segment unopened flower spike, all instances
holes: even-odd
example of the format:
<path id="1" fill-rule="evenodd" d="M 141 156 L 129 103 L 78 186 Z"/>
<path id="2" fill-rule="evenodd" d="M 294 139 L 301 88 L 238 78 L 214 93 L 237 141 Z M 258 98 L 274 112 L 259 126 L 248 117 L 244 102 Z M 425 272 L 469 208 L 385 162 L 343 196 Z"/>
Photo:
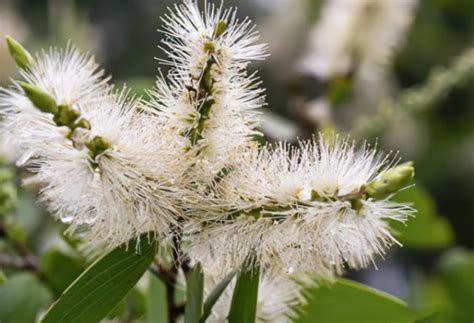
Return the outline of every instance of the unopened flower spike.
<path id="1" fill-rule="evenodd" d="M 415 172 L 413 162 L 410 161 L 405 163 L 401 164 L 382 173 L 376 178 L 366 186 L 365 190 L 370 197 L 377 199 L 384 199 L 403 188 L 411 184 L 414 178 L 414 174 Z"/>
<path id="2" fill-rule="evenodd" d="M 30 53 L 19 43 L 11 37 L 10 36 L 6 36 L 6 42 L 10 53 L 12 57 L 16 63 L 18 67 L 25 70 L 28 69 L 31 64 L 33 60 L 33 59 Z"/>

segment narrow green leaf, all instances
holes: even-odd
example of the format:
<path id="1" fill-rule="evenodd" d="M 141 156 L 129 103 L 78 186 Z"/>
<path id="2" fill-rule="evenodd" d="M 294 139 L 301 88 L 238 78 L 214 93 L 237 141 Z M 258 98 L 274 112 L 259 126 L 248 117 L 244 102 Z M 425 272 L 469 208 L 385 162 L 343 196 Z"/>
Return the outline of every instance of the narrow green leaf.
<path id="1" fill-rule="evenodd" d="M 35 322 L 39 312 L 47 308 L 53 300 L 51 293 L 49 291 L 36 277 L 29 273 L 22 273 L 10 277 L 0 289 L 0 322 L 5 323 Z"/>
<path id="2" fill-rule="evenodd" d="M 186 278 L 187 285 L 186 290 L 186 296 L 185 319 L 185 323 L 198 323 L 203 311 L 203 303 L 204 281 L 204 276 L 201 265 L 198 263 L 187 273 Z"/>
<path id="3" fill-rule="evenodd" d="M 148 304 L 147 323 L 168 323 L 168 312 L 166 290 L 166 285 L 159 279 L 154 275 L 150 275 L 150 285 L 148 291 L 148 296 L 147 298 Z"/>
<path id="4" fill-rule="evenodd" d="M 236 273 L 237 272 L 233 271 L 225 277 L 222 281 L 217 284 L 207 298 L 206 302 L 205 302 L 202 316 L 200 322 L 204 323 L 211 313 L 213 307 L 227 287 L 234 277 Z"/>
<path id="5" fill-rule="evenodd" d="M 411 323 L 415 321 L 416 315 L 400 300 L 394 297 L 359 283 L 345 279 L 337 279 L 334 284 L 318 286 L 315 285 L 306 287 L 303 291 L 303 295 L 306 299 L 306 303 L 302 306 L 295 309 L 297 316 L 293 322 L 300 323 L 378 323 L 382 322 L 387 323 Z"/>
<path id="6" fill-rule="evenodd" d="M 251 270 L 241 271 L 238 275 L 232 298 L 228 319 L 230 323 L 255 323 L 256 315 L 260 269 L 257 265 Z"/>
<path id="7" fill-rule="evenodd" d="M 157 251 L 157 242 L 149 243 L 147 236 L 143 235 L 140 239 L 138 254 L 135 249 L 136 240 L 131 240 L 128 247 L 122 246 L 110 252 L 95 262 L 69 286 L 57 302 L 52 305 L 42 320 L 43 323 L 59 323 L 64 322 L 85 323 L 98 322 L 103 318 L 127 295 L 147 269 L 153 260 Z"/>

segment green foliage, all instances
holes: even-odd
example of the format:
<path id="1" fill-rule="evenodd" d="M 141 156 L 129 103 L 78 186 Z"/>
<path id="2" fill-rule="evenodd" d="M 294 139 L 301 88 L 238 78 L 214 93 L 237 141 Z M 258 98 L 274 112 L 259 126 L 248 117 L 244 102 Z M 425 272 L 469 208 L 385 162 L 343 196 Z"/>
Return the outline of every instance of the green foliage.
<path id="1" fill-rule="evenodd" d="M 207 298 L 205 303 L 204 306 L 203 313 L 200 322 L 204 323 L 208 317 L 211 313 L 213 307 L 234 277 L 236 273 L 235 271 L 234 271 L 229 274 L 220 282 L 216 285 Z"/>
<path id="2" fill-rule="evenodd" d="M 38 313 L 49 305 L 52 301 L 52 296 L 48 289 L 33 275 L 29 273 L 22 273 L 10 277 L 0 289 L 0 322 L 5 323 L 35 322 Z"/>
<path id="3" fill-rule="evenodd" d="M 255 322 L 256 316 L 256 311 L 258 296 L 259 279 L 260 273 L 260 268 L 257 266 L 250 270 L 243 270 L 238 274 L 231 302 L 231 305 L 228 318 L 229 323 L 251 323 Z"/>
<path id="4" fill-rule="evenodd" d="M 166 294 L 166 287 L 164 283 L 153 275 L 150 275 L 150 284 L 147 295 L 148 304 L 147 309 L 148 309 L 147 316 L 147 323 L 168 323 L 168 314 Z"/>
<path id="5" fill-rule="evenodd" d="M 429 195 L 419 186 L 400 191 L 393 200 L 400 202 L 409 202 L 417 211 L 414 217 L 410 218 L 405 225 L 398 222 L 392 222 L 391 226 L 394 230 L 399 240 L 405 247 L 414 248 L 443 248 L 452 245 L 454 241 L 454 233 L 448 221 L 443 217 L 437 214 L 435 203 Z"/>
<path id="6" fill-rule="evenodd" d="M 54 248 L 49 250 L 41 257 L 40 264 L 40 268 L 41 272 L 45 277 L 54 293 L 55 297 L 59 297 L 64 290 L 84 271 L 85 267 L 83 263 L 80 259 L 77 259 Z"/>
<path id="7" fill-rule="evenodd" d="M 204 282 L 204 276 L 201 265 L 198 262 L 186 275 L 186 290 L 187 296 L 186 296 L 185 319 L 185 323 L 198 323 L 201 317 L 203 310 L 203 304 Z"/>
<path id="8" fill-rule="evenodd" d="M 157 242 L 148 243 L 147 235 L 143 235 L 138 246 L 139 253 L 136 252 L 135 247 L 137 242 L 133 240 L 129 242 L 129 246 L 121 246 L 110 252 L 95 262 L 72 283 L 58 300 L 48 311 L 42 321 L 43 323 L 78 322 L 95 322 L 101 320 L 124 298 L 137 282 L 147 269 L 155 257 L 157 250 Z"/>
<path id="9" fill-rule="evenodd" d="M 449 296 L 456 308 L 458 313 L 463 315 L 466 321 L 474 321 L 474 308 L 473 304 L 474 298 L 474 253 L 460 250 L 452 250 L 443 256 L 440 261 L 439 267 L 441 280 L 446 289 Z"/>
<path id="10" fill-rule="evenodd" d="M 349 322 L 354 323 L 406 323 L 415 321 L 415 314 L 401 300 L 389 295 L 356 282 L 345 279 L 337 279 L 334 284 L 318 286 L 317 285 L 304 287 L 303 294 L 306 299 L 307 303 L 300 308 L 296 308 L 297 316 L 295 319 L 295 323 L 345 323 Z"/>

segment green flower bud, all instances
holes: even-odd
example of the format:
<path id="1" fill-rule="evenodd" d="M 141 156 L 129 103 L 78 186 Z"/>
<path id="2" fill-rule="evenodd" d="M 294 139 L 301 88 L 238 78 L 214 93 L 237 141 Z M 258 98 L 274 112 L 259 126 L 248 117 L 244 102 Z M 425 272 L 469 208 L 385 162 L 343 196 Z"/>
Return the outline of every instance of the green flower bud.
<path id="1" fill-rule="evenodd" d="M 207 53 L 214 53 L 215 51 L 215 43 L 210 41 L 204 43 L 204 51 Z"/>
<path id="2" fill-rule="evenodd" d="M 72 109 L 67 105 L 59 105 L 58 107 L 58 111 L 54 117 L 53 119 L 55 123 L 59 126 L 66 126 L 70 128 L 74 128 L 74 122 L 80 117 L 80 113 L 76 110 Z"/>
<path id="3" fill-rule="evenodd" d="M 90 151 L 92 157 L 94 158 L 101 154 L 111 147 L 111 144 L 101 137 L 100 136 L 96 136 L 90 141 L 89 141 L 86 145 Z"/>
<path id="4" fill-rule="evenodd" d="M 12 57 L 16 63 L 19 68 L 24 69 L 28 69 L 31 64 L 33 60 L 32 57 L 28 51 L 19 43 L 9 36 L 6 36 L 6 42 L 10 53 Z"/>
<path id="5" fill-rule="evenodd" d="M 369 196 L 376 199 L 383 199 L 398 191 L 404 187 L 408 186 L 413 180 L 415 172 L 413 162 L 406 162 L 388 170 L 381 174 L 366 186 L 365 189 L 368 195 Z"/>
<path id="6" fill-rule="evenodd" d="M 18 82 L 27 96 L 36 108 L 43 112 L 57 114 L 58 110 L 58 107 L 54 99 L 45 92 L 38 87 L 34 85 L 28 83 L 22 82 Z"/>
<path id="7" fill-rule="evenodd" d="M 75 128 L 82 128 L 88 130 L 92 129 L 91 128 L 91 125 L 89 121 L 86 119 L 82 118 L 75 124 Z"/>
<path id="8" fill-rule="evenodd" d="M 226 31 L 227 27 L 227 23 L 225 21 L 221 20 L 216 24 L 214 32 L 215 37 L 219 37 Z"/>

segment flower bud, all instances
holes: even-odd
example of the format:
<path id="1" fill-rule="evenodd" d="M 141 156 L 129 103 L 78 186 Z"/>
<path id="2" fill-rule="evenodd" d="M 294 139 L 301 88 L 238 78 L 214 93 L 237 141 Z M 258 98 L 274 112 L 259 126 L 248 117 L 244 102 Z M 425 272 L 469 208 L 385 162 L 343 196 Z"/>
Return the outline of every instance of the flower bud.
<path id="1" fill-rule="evenodd" d="M 59 126 L 66 126 L 70 128 L 70 129 L 74 128 L 74 123 L 80 116 L 80 112 L 71 108 L 67 105 L 59 105 L 58 107 L 58 111 L 55 115 L 53 119 L 55 123 Z"/>
<path id="2" fill-rule="evenodd" d="M 33 59 L 29 52 L 19 43 L 9 36 L 6 36 L 6 42 L 10 53 L 13 59 L 16 63 L 18 67 L 22 69 L 26 69 L 30 66 Z"/>
<path id="3" fill-rule="evenodd" d="M 106 141 L 106 140 L 99 136 L 95 136 L 92 140 L 87 143 L 86 145 L 90 151 L 92 157 L 94 158 L 101 154 L 111 147 L 110 143 Z"/>
<path id="4" fill-rule="evenodd" d="M 45 92 L 38 87 L 34 85 L 28 83 L 22 82 L 18 82 L 27 96 L 36 108 L 43 112 L 55 114 L 59 111 L 56 103 L 54 99 Z"/>
<path id="5" fill-rule="evenodd" d="M 82 128 L 88 130 L 92 129 L 91 128 L 91 125 L 89 121 L 87 119 L 81 118 L 83 119 L 78 120 L 76 124 L 75 125 L 76 128 Z"/>
<path id="6" fill-rule="evenodd" d="M 221 20 L 216 24 L 214 32 L 215 36 L 215 37 L 219 37 L 226 31 L 227 27 L 227 23 L 225 21 Z"/>
<path id="7" fill-rule="evenodd" d="M 396 192 L 402 188 L 408 186 L 412 181 L 414 177 L 414 169 L 413 162 L 406 162 L 388 170 L 381 174 L 366 186 L 365 189 L 368 195 L 373 198 L 378 199 L 383 199 L 387 197 Z"/>

